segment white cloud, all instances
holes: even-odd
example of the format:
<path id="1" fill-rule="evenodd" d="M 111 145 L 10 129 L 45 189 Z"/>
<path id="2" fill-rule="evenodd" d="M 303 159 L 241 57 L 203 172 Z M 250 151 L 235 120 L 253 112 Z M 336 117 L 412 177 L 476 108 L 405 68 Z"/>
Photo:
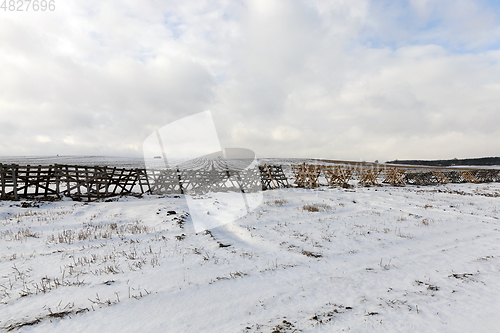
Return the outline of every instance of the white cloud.
<path id="1" fill-rule="evenodd" d="M 483 1 L 430 1 L 388 2 L 363 0 L 326 2 L 321 1 L 165 2 L 152 0 L 144 2 L 91 1 L 58 3 L 55 12 L 22 13 L 0 12 L 0 155 L 100 154 L 141 156 L 142 141 L 154 130 L 180 118 L 209 109 L 213 112 L 222 146 L 251 148 L 260 156 L 318 156 L 343 159 L 441 158 L 498 155 L 500 144 L 499 115 L 500 95 L 499 36 L 498 14 Z"/>
<path id="2" fill-rule="evenodd" d="M 36 140 L 39 142 L 44 143 L 48 143 L 52 141 L 50 137 L 42 135 L 38 135 L 37 137 L 36 135 Z"/>

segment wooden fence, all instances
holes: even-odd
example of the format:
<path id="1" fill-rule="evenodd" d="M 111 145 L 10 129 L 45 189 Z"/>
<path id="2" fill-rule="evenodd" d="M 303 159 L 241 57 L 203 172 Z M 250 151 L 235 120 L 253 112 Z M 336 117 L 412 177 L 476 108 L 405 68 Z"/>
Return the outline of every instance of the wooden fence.
<path id="1" fill-rule="evenodd" d="M 56 197 L 66 196 L 78 200 L 92 200 L 119 195 L 126 195 L 134 193 L 144 193 L 149 190 L 148 180 L 143 169 L 124 169 L 96 166 L 59 165 L 41 166 L 25 166 L 0 164 L 0 199 L 15 199 L 33 197 Z"/>
<path id="2" fill-rule="evenodd" d="M 496 169 L 465 169 L 437 168 L 433 170 L 430 168 L 421 168 L 417 167 L 405 168 L 384 165 L 380 167 L 372 165 L 329 165 L 307 164 L 290 165 L 295 177 L 294 184 L 299 187 L 309 187 L 311 188 L 320 186 L 320 177 L 323 176 L 329 186 L 349 186 L 349 181 L 355 179 L 362 186 L 380 186 L 382 182 L 394 186 L 417 185 L 435 185 L 451 183 L 477 183 L 500 182 L 500 170 Z"/>
<path id="3" fill-rule="evenodd" d="M 159 194 L 195 194 L 211 192 L 232 191 L 252 192 L 278 188 L 289 187 L 290 183 L 283 170 L 282 166 L 266 165 L 245 169 L 241 168 L 227 169 L 206 168 L 200 169 L 165 169 L 157 170 L 133 169 L 99 166 L 59 165 L 39 166 L 25 166 L 0 164 L 0 200 L 15 200 L 32 197 L 70 197 L 75 200 L 83 200 L 90 201 L 120 195 L 138 195 L 146 193 Z M 417 185 L 436 185 L 450 183 L 475 183 L 500 182 L 500 170 L 491 169 L 411 168 L 393 167 L 395 166 L 376 168 L 372 166 L 342 165 L 299 164 L 291 165 L 294 186 L 314 188 L 321 185 L 338 186 L 349 186 L 350 180 L 356 180 L 360 186 L 378 186 L 384 183 L 394 186 Z M 327 183 L 319 183 L 322 176 Z"/>
<path id="4" fill-rule="evenodd" d="M 274 189 L 278 188 L 289 187 L 288 180 L 283 171 L 282 166 L 270 165 L 264 164 L 263 166 L 259 166 L 261 185 L 262 183 L 262 190 Z"/>
<path id="5" fill-rule="evenodd" d="M 197 194 L 210 192 L 233 191 L 254 192 L 274 188 L 290 186 L 280 166 L 266 166 L 265 173 L 262 168 L 237 169 L 233 170 L 225 169 L 162 169 L 156 170 L 113 168 L 100 166 L 54 165 L 44 166 L 25 166 L 0 164 L 0 199 L 18 200 L 22 198 L 39 197 L 48 198 L 67 196 L 75 200 L 83 200 L 90 201 L 120 195 L 142 194 L 146 193 L 159 194 Z"/>
<path id="6" fill-rule="evenodd" d="M 239 170 L 226 170 L 176 169 L 146 170 L 146 175 L 149 187 L 148 192 L 155 194 L 200 194 L 210 192 L 221 192 L 232 191 L 255 192 L 265 189 L 261 182 L 261 173 L 255 168 Z"/>

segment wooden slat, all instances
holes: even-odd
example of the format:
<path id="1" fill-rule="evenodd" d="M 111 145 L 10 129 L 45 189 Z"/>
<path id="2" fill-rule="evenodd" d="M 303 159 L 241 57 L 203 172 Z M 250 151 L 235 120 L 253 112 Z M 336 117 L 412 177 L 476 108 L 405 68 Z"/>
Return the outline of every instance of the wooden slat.
<path id="1" fill-rule="evenodd" d="M 322 169 L 320 165 L 309 165 L 305 163 L 301 165 L 291 165 L 293 171 L 295 175 L 295 182 L 297 186 L 302 187 L 307 187 L 314 188 L 319 186 L 318 178 L 320 175 Z"/>
<path id="2" fill-rule="evenodd" d="M 391 168 L 388 168 L 384 169 L 385 178 L 382 183 L 388 183 L 392 186 L 405 186 L 406 184 L 404 175 L 406 171 L 406 170 L 395 167 Z"/>
<path id="3" fill-rule="evenodd" d="M 355 170 L 353 167 L 347 166 L 323 166 L 322 170 L 325 177 L 329 186 L 336 186 L 347 187 L 349 186 L 349 182 L 354 174 Z"/>
<path id="4" fill-rule="evenodd" d="M 18 200 L 18 196 L 17 181 L 17 177 L 16 168 L 12 168 L 12 175 L 13 187 L 14 199 L 17 200 Z"/>
<path id="5" fill-rule="evenodd" d="M 440 184 L 446 184 L 450 182 L 450 180 L 440 171 L 432 171 L 433 174 Z"/>
<path id="6" fill-rule="evenodd" d="M 380 186 L 380 184 L 377 179 L 377 178 L 382 171 L 382 169 L 375 169 L 361 168 L 357 170 L 357 171 L 359 178 L 359 183 L 363 186 Z"/>
<path id="7" fill-rule="evenodd" d="M 461 174 L 465 182 L 472 183 L 479 183 L 479 180 L 469 171 L 462 171 Z"/>
<path id="8" fill-rule="evenodd" d="M 1 194 L 1 199 L 6 199 L 6 186 L 5 182 L 6 172 L 6 167 L 5 167 L 2 165 L 0 165 L 0 184 L 1 188 L 0 189 L 1 191 L 0 196 Z"/>

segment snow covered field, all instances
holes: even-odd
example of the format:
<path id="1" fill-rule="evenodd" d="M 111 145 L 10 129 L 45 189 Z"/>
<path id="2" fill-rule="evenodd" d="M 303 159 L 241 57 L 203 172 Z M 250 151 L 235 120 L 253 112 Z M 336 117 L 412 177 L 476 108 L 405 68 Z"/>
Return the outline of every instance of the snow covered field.
<path id="1" fill-rule="evenodd" d="M 239 220 L 208 232 L 194 233 L 185 199 L 181 196 L 146 196 L 142 199 L 131 197 L 88 203 L 68 201 L 54 202 L 0 202 L 0 328 L 30 332 L 335 332 L 339 331 L 446 332 L 498 332 L 500 319 L 500 183 L 487 184 L 451 184 L 435 187 L 323 188 L 319 190 L 285 189 L 264 192 L 263 205 Z M 218 205 L 217 195 L 206 195 L 207 199 Z"/>

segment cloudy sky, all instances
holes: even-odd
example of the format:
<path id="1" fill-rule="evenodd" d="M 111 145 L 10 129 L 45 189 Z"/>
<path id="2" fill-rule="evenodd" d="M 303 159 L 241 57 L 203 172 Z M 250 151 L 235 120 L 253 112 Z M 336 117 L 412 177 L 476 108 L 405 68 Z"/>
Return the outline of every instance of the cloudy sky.
<path id="1" fill-rule="evenodd" d="M 289 0 L 216 1 L 106 0 L 93 1 L 55 0 L 55 11 L 10 11 L 8 7 L 0 9 L 0 155 L 91 155 L 142 156 L 142 142 L 155 130 L 176 120 L 211 109 L 222 147 L 252 148 L 259 157 L 318 157 L 355 160 L 426 159 L 500 156 L 500 2 L 481 0 L 359 0 L 311 1 Z"/>

